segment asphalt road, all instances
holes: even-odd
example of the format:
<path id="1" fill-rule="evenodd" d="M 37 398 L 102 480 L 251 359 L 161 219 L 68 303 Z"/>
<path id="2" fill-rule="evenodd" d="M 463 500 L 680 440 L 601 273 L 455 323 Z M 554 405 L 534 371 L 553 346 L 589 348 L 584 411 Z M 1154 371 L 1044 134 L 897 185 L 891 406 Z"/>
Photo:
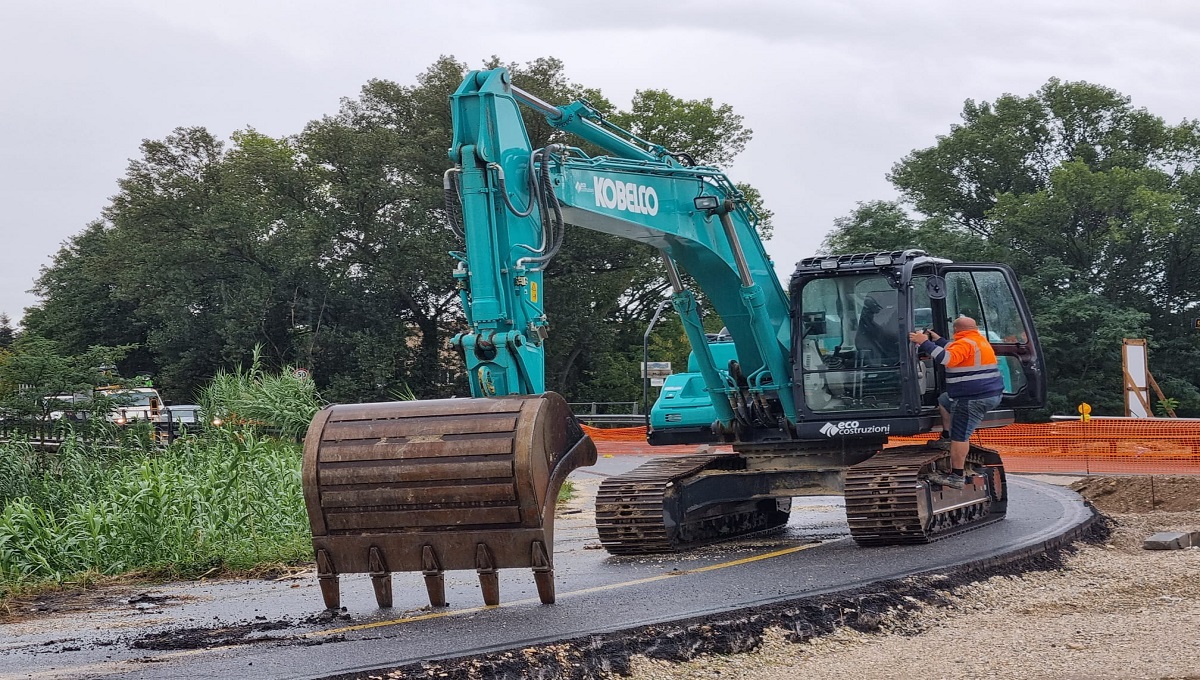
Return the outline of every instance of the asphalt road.
<path id="1" fill-rule="evenodd" d="M 597 548 L 590 498 L 603 475 L 624 471 L 647 460 L 639 456 L 617 456 L 573 475 L 580 492 L 573 510 L 558 517 L 555 561 L 558 603 L 540 605 L 530 572 L 521 569 L 501 572 L 501 607 L 483 608 L 474 572 L 447 572 L 448 609 L 429 611 L 420 574 L 394 574 L 395 607 L 378 610 L 367 575 L 347 575 L 342 578 L 343 617 L 326 620 L 313 573 L 278 580 L 191 582 L 98 595 L 69 615 L 53 615 L 0 627 L 0 678 L 81 678 L 119 674 L 131 678 L 316 678 L 348 672 L 520 647 L 856 588 L 873 582 L 946 569 L 1027 549 L 1065 534 L 1088 520 L 1092 514 L 1076 494 L 1063 488 L 1011 476 L 1009 513 L 1006 520 L 928 545 L 860 549 L 848 537 L 841 497 L 798 499 L 786 531 L 673 556 L 616 558 Z M 174 645 L 200 648 L 163 649 Z"/>

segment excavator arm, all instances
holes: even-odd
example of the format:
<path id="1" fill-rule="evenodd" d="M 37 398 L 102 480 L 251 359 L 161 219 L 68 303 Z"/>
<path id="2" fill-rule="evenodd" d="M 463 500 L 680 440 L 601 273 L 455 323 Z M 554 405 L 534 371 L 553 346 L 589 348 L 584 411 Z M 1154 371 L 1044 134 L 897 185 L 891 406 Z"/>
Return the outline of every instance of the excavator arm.
<path id="1" fill-rule="evenodd" d="M 757 217 L 733 183 L 716 168 L 695 165 L 683 154 L 674 154 L 609 124 L 582 101 L 566 107 L 552 106 L 512 86 L 505 69 L 471 72 L 452 98 L 455 126 L 450 156 L 457 166 L 446 177 L 451 214 L 460 196 L 465 253 L 457 254 L 470 330 L 456 337 L 453 344 L 463 352 L 474 396 L 539 393 L 544 390 L 542 342 L 547 331 L 541 273 L 561 243 L 563 222 L 648 244 L 660 250 L 673 289 L 673 303 L 682 318 L 716 412 L 717 428 L 733 435 L 736 425 L 785 429 L 797 419 L 790 378 L 791 344 L 788 301 L 755 229 Z M 682 285 L 679 267 L 690 274 L 724 322 L 736 346 L 737 366 L 717 366 L 708 348 L 694 295 Z M 533 150 L 524 130 L 519 103 L 527 104 L 546 117 L 548 122 L 611 154 L 593 158 L 576 148 L 559 145 Z"/>

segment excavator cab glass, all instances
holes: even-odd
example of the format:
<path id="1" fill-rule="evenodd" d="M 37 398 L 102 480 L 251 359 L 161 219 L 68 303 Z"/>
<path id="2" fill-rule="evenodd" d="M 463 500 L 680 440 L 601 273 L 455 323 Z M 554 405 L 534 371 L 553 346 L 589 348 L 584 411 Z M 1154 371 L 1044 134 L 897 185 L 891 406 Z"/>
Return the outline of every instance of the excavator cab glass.
<path id="1" fill-rule="evenodd" d="M 803 285 L 802 293 L 801 361 L 804 373 L 804 402 L 808 410 L 824 413 L 893 410 L 900 408 L 902 393 L 900 363 L 905 354 L 900 322 L 903 308 L 899 293 L 884 276 L 873 273 L 812 279 Z"/>
<path id="2" fill-rule="evenodd" d="M 914 324 L 917 330 L 930 330 L 951 339 L 953 320 L 961 315 L 973 318 L 995 352 L 1004 386 L 1001 408 L 1041 408 L 1046 400 L 1041 353 L 1034 334 L 1031 317 L 1011 270 L 1001 265 L 983 264 L 939 265 L 935 271 L 913 275 L 911 286 Z M 944 388 L 934 370 L 933 360 L 921 355 L 918 370 L 922 406 L 935 407 L 938 392 Z M 941 291 L 935 298 L 929 294 L 930 290 Z"/>

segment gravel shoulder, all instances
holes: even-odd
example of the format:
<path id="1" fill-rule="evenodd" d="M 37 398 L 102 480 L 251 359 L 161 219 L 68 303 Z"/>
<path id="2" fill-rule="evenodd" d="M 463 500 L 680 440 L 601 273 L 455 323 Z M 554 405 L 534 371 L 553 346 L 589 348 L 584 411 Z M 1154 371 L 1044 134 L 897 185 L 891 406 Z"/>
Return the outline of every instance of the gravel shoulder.
<path id="1" fill-rule="evenodd" d="M 865 633 L 846 628 L 799 643 L 790 642 L 782 631 L 769 631 L 758 650 L 742 654 L 702 657 L 682 664 L 639 658 L 633 664 L 632 680 L 665 680 L 726 677 L 765 680 L 803 678 L 955 678 L 1200 678 L 1200 548 L 1168 551 L 1143 550 L 1141 541 L 1157 531 L 1200 530 L 1200 478 L 1156 478 L 1156 501 L 1142 502 L 1140 493 L 1149 486 L 1146 478 L 1091 478 L 1073 485 L 1113 521 L 1113 532 L 1103 544 L 1082 544 L 1058 569 L 995 577 L 955 588 L 947 605 L 926 605 L 915 615 L 909 612 L 885 620 L 879 632 Z M 1166 492 L 1169 502 L 1156 502 Z"/>

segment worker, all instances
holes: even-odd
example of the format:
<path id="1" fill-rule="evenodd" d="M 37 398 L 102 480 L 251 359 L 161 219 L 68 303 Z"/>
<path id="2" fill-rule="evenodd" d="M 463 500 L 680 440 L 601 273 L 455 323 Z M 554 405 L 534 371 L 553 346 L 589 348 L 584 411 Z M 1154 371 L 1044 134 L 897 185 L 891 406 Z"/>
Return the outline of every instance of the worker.
<path id="1" fill-rule="evenodd" d="M 964 487 L 964 472 L 970 437 L 985 415 L 999 405 L 1004 387 L 994 350 L 978 329 L 975 320 L 966 316 L 960 316 L 953 321 L 954 340 L 949 342 L 932 331 L 909 333 L 909 340 L 920 346 L 920 350 L 945 367 L 946 391 L 938 398 L 942 421 L 942 436 L 933 445 L 939 448 L 948 445 L 952 468 L 949 475 L 936 469 L 926 476 L 930 481 L 956 489 Z"/>

